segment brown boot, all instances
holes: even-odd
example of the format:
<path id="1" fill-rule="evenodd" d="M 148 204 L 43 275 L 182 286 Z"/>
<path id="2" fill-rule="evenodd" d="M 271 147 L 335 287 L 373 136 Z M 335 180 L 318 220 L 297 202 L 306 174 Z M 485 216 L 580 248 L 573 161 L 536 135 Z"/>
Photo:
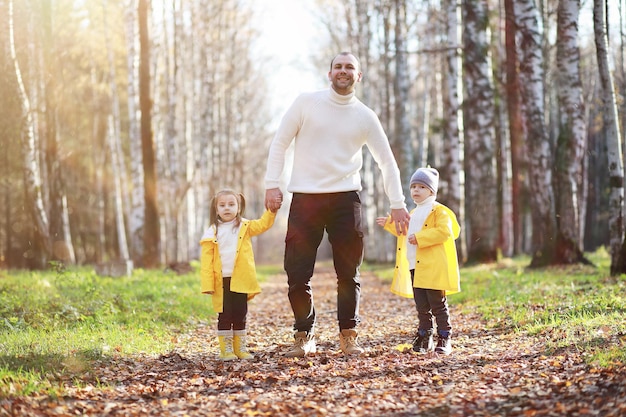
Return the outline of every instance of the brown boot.
<path id="1" fill-rule="evenodd" d="M 357 334 L 356 330 L 352 329 L 342 329 L 340 333 L 340 347 L 344 354 L 349 355 L 359 355 L 364 353 L 364 349 L 358 345 Z"/>
<path id="2" fill-rule="evenodd" d="M 285 353 L 285 356 L 290 357 L 303 357 L 308 354 L 316 352 L 316 346 L 315 339 L 312 333 L 304 331 L 299 331 L 294 334 L 294 344 L 290 350 Z"/>

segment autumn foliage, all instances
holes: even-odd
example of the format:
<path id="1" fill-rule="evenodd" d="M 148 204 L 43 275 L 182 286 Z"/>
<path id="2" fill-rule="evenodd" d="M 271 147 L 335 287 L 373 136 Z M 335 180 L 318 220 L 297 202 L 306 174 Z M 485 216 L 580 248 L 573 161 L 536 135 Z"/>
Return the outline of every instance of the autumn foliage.
<path id="1" fill-rule="evenodd" d="M 57 399 L 47 395 L 10 396 L 0 399 L 0 416 L 64 416 L 87 415 L 136 416 L 389 416 L 538 416 L 587 415 L 620 416 L 626 414 L 626 368 L 620 363 L 607 367 L 596 367 L 588 364 L 583 353 L 573 347 L 554 352 L 547 350 L 544 339 L 508 328 L 489 330 L 478 314 L 466 311 L 451 303 L 454 330 L 453 351 L 450 356 L 417 355 L 409 347 L 416 327 L 416 314 L 411 300 L 391 295 L 386 284 L 371 272 L 364 273 L 361 309 L 363 323 L 359 328 L 360 342 L 367 350 L 361 357 L 344 357 L 339 349 L 335 299 L 335 279 L 331 270 L 319 270 L 313 280 L 315 301 L 318 314 L 318 353 L 304 358 L 286 358 L 281 355 L 292 341 L 292 317 L 287 298 L 285 275 L 275 275 L 263 284 L 263 292 L 251 302 L 248 320 L 250 347 L 256 356 L 253 361 L 218 362 L 214 325 L 209 323 L 177 336 L 173 351 L 160 355 L 114 355 L 87 371 L 81 369 L 62 378 L 65 394 Z"/>

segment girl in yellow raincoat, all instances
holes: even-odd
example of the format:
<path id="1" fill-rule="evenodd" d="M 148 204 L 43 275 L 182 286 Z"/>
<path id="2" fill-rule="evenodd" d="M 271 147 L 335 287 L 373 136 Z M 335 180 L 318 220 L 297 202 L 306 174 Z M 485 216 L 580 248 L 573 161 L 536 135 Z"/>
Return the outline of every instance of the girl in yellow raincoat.
<path id="1" fill-rule="evenodd" d="M 448 305 L 446 296 L 460 291 L 460 275 L 455 240 L 459 237 L 460 227 L 454 213 L 446 206 L 436 201 L 439 178 L 439 173 L 435 168 L 420 168 L 412 175 L 410 183 L 410 194 L 417 206 L 410 212 L 411 217 L 408 230 L 406 235 L 399 235 L 389 217 L 377 217 L 377 224 L 397 237 L 396 265 L 391 290 L 395 294 L 409 298 L 414 298 L 419 320 L 418 332 L 413 342 L 413 350 L 419 353 L 426 353 L 433 350 L 446 355 L 451 353 L 451 326 Z M 435 321 L 437 326 L 438 340 L 436 348 L 433 338 Z"/>
<path id="2" fill-rule="evenodd" d="M 276 212 L 266 210 L 260 219 L 249 220 L 242 217 L 245 207 L 245 198 L 242 194 L 226 188 L 218 192 L 210 202 L 210 226 L 201 238 L 201 292 L 212 295 L 214 311 L 218 313 L 217 333 L 220 349 L 220 359 L 225 361 L 237 359 L 252 359 L 253 355 L 247 350 L 246 335 L 246 318 L 248 310 L 248 301 L 261 292 L 257 279 L 251 238 L 268 230 L 274 223 Z"/>

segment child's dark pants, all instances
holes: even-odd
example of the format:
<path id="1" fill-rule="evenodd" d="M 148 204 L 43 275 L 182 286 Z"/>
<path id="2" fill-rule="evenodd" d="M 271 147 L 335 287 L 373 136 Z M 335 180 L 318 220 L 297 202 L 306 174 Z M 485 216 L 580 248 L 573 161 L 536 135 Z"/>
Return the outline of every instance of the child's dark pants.
<path id="1" fill-rule="evenodd" d="M 419 323 L 418 331 L 427 331 L 433 329 L 436 322 L 438 334 L 444 333 L 449 334 L 451 328 L 449 312 L 447 300 L 444 290 L 440 290 L 417 288 L 413 288 L 414 297 Z M 414 274 L 415 270 L 411 270 L 411 280 L 414 281 Z"/>
<path id="2" fill-rule="evenodd" d="M 231 277 L 224 277 L 223 280 L 224 293 L 223 308 L 223 312 L 218 314 L 218 330 L 246 330 L 246 319 L 248 308 L 248 302 L 247 298 L 248 294 L 231 292 L 230 287 Z"/>

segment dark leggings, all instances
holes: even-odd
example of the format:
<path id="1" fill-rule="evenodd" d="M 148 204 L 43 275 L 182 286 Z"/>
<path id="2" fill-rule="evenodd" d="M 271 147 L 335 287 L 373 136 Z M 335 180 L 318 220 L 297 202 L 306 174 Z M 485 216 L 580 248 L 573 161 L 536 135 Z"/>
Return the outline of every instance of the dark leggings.
<path id="1" fill-rule="evenodd" d="M 413 288 L 414 299 L 418 316 L 419 325 L 418 330 L 425 331 L 432 330 L 436 322 L 438 332 L 450 332 L 451 328 L 449 312 L 447 300 L 444 290 L 440 290 L 417 288 Z M 410 270 L 412 282 L 414 281 L 414 270 Z"/>
<path id="2" fill-rule="evenodd" d="M 223 312 L 218 314 L 218 330 L 242 330 L 246 329 L 246 319 L 248 308 L 248 294 L 231 292 L 230 287 L 231 277 L 224 277 L 223 280 L 224 293 L 223 306 Z"/>

